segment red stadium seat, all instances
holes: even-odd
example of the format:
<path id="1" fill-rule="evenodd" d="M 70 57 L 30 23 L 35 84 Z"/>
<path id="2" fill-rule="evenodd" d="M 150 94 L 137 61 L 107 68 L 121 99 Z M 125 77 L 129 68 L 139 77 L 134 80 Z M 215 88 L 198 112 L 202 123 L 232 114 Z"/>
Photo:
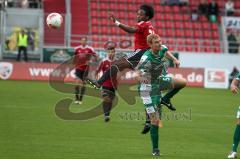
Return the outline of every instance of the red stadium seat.
<path id="1" fill-rule="evenodd" d="M 203 37 L 207 39 L 210 39 L 212 37 L 211 32 L 212 31 L 205 30 L 203 33 Z"/>
<path id="2" fill-rule="evenodd" d="M 201 23 L 197 22 L 193 22 L 195 23 L 191 23 L 193 24 L 193 28 L 196 29 L 201 29 L 202 28 Z"/>
<path id="3" fill-rule="evenodd" d="M 184 31 L 179 29 L 178 29 L 176 30 L 175 31 L 175 36 L 178 37 L 184 37 Z"/>
<path id="4" fill-rule="evenodd" d="M 182 22 L 177 21 L 174 23 L 174 27 L 178 29 L 182 29 L 183 27 L 183 26 Z"/>
<path id="5" fill-rule="evenodd" d="M 209 22 L 202 22 L 204 23 L 200 23 L 202 24 L 202 28 L 208 30 L 206 29 L 210 29 L 210 27 Z"/>
<path id="6" fill-rule="evenodd" d="M 169 6 L 164 6 L 164 11 L 168 13 L 171 13 L 172 12 L 172 8 Z"/>
<path id="7" fill-rule="evenodd" d="M 211 29 L 214 30 L 218 30 L 218 25 L 216 23 L 212 23 L 211 25 Z"/>
<path id="8" fill-rule="evenodd" d="M 172 9 L 173 12 L 178 13 L 180 12 L 180 10 L 178 6 L 173 6 Z"/>
<path id="9" fill-rule="evenodd" d="M 92 18 L 92 22 L 91 20 L 92 24 L 93 25 L 98 25 L 99 23 L 98 19 L 96 18 Z"/>
<path id="10" fill-rule="evenodd" d="M 202 32 L 198 30 L 195 30 L 193 34 L 195 38 L 201 38 L 202 36 Z"/>
<path id="11" fill-rule="evenodd" d="M 174 37 L 174 31 L 171 29 L 167 29 L 166 32 L 166 37 Z"/>
<path id="12" fill-rule="evenodd" d="M 165 28 L 165 23 L 162 21 L 156 21 L 156 27 L 163 28 Z"/>
<path id="13" fill-rule="evenodd" d="M 187 22 L 184 22 L 184 28 L 187 29 L 191 29 L 192 28 L 192 24 L 194 23 L 189 22 L 185 21 Z"/>
<path id="14" fill-rule="evenodd" d="M 91 8 L 92 9 L 97 9 L 98 7 L 98 6 L 97 2 L 91 2 L 91 6 L 90 4 Z"/>
<path id="15" fill-rule="evenodd" d="M 174 15 L 168 13 L 164 15 L 161 16 L 164 16 L 164 20 L 169 21 L 171 21 L 173 16 Z"/>
<path id="16" fill-rule="evenodd" d="M 219 35 L 218 31 L 214 31 L 213 33 L 212 31 L 212 37 L 215 39 L 219 39 Z"/>
<path id="17" fill-rule="evenodd" d="M 165 27 L 168 28 L 174 28 L 174 22 L 168 21 L 165 22 Z"/>
<path id="18" fill-rule="evenodd" d="M 183 19 L 182 15 L 178 14 L 174 14 L 173 17 L 173 19 L 178 21 L 182 21 Z"/>
<path id="19" fill-rule="evenodd" d="M 185 21 L 189 21 L 190 19 L 190 15 L 188 14 L 184 14 L 183 17 L 184 22 Z"/>
<path id="20" fill-rule="evenodd" d="M 192 37 L 193 35 L 192 30 L 186 29 L 184 31 L 185 36 L 188 37 Z"/>

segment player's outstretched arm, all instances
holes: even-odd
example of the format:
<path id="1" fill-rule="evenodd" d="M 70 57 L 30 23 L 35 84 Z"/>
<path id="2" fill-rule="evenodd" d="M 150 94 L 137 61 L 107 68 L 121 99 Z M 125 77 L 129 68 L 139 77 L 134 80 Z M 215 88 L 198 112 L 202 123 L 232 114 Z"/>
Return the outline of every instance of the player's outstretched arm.
<path id="1" fill-rule="evenodd" d="M 233 94 L 237 94 L 239 90 L 238 87 L 238 83 L 239 85 L 240 81 L 235 78 L 234 78 L 231 84 L 230 89 Z"/>
<path id="2" fill-rule="evenodd" d="M 173 61 L 175 67 L 179 68 L 180 64 L 180 62 L 177 58 L 176 59 L 170 51 L 167 51 L 166 53 L 166 57 L 171 60 Z"/>
<path id="3" fill-rule="evenodd" d="M 116 23 L 114 24 L 123 30 L 128 33 L 135 33 L 137 30 L 137 28 L 130 26 L 127 25 L 119 22 L 115 17 L 114 15 L 110 13 L 109 16 L 110 20 L 114 22 L 112 23 Z"/>

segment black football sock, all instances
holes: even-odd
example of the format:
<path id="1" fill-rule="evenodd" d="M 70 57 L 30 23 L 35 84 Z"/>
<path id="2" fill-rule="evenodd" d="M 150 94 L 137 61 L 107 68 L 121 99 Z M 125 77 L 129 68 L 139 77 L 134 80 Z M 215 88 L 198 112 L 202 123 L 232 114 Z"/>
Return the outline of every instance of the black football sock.
<path id="1" fill-rule="evenodd" d="M 108 102 L 104 101 L 103 104 L 103 111 L 105 116 L 110 116 L 111 106 L 112 108 L 112 102 Z"/>
<path id="2" fill-rule="evenodd" d="M 75 100 L 77 100 L 78 102 L 79 98 L 79 86 L 76 86 L 75 89 Z"/>
<path id="3" fill-rule="evenodd" d="M 84 93 L 85 95 L 86 87 L 84 86 L 82 86 L 81 89 L 79 101 L 82 101 L 83 97 Z"/>

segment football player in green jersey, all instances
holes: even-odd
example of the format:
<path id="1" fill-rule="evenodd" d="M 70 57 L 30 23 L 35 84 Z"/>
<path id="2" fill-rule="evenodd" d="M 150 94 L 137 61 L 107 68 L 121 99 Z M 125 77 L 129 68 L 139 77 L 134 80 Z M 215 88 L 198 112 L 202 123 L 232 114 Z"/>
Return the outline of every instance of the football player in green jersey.
<path id="1" fill-rule="evenodd" d="M 147 41 L 151 49 L 146 51 L 143 55 L 137 67 L 139 74 L 139 92 L 142 99 L 146 111 L 150 119 L 150 132 L 153 150 L 152 153 L 154 156 L 158 156 L 160 154 L 158 146 L 158 129 L 160 120 L 159 119 L 159 111 L 158 106 L 162 103 L 163 99 L 166 103 L 170 103 L 170 100 L 178 91 L 186 86 L 186 80 L 182 78 L 173 78 L 165 75 L 164 70 L 164 64 L 165 58 L 172 60 L 176 67 L 179 67 L 180 63 L 171 53 L 165 45 L 162 45 L 161 39 L 157 34 L 152 34 L 147 36 Z M 163 98 L 161 95 L 161 90 L 171 89 Z M 173 107 L 171 103 L 168 107 Z"/>
<path id="2" fill-rule="evenodd" d="M 232 150 L 228 156 L 229 159 L 237 158 L 237 149 L 239 144 L 240 138 L 240 106 L 239 106 L 237 114 L 237 122 L 234 135 L 233 140 Z M 237 94 L 239 90 L 240 78 L 240 73 L 238 73 L 238 74 L 233 80 L 230 87 L 231 91 L 233 94 Z"/>

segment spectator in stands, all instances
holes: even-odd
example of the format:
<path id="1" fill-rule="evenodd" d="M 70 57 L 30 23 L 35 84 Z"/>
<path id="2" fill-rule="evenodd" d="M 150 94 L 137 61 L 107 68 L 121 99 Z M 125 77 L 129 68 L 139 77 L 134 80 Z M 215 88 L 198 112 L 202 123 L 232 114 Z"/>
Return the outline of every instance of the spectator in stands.
<path id="1" fill-rule="evenodd" d="M 225 11 L 227 16 L 232 16 L 234 13 L 234 2 L 232 0 L 228 0 L 225 4 Z"/>
<path id="2" fill-rule="evenodd" d="M 217 22 L 217 20 L 219 12 L 219 7 L 217 2 L 215 1 L 217 0 L 213 0 L 209 3 L 208 8 L 208 17 L 209 21 L 213 22 Z"/>
<path id="3" fill-rule="evenodd" d="M 238 53 L 238 50 L 239 44 L 238 44 L 236 36 L 232 33 L 234 32 L 230 32 L 230 34 L 228 36 L 228 45 L 229 53 L 233 53 L 234 54 Z"/>
<path id="4" fill-rule="evenodd" d="M 179 6 L 185 6 L 189 4 L 189 0 L 179 0 Z"/>
<path id="5" fill-rule="evenodd" d="M 28 8 L 29 7 L 29 3 L 28 0 L 22 0 L 21 3 L 21 7 L 24 8 Z"/>
<path id="6" fill-rule="evenodd" d="M 161 3 L 161 4 L 166 5 L 174 6 L 175 5 L 179 5 L 180 1 L 181 0 L 162 0 Z"/>
<path id="7" fill-rule="evenodd" d="M 197 10 L 193 10 L 191 16 L 191 20 L 193 21 L 197 21 L 198 19 L 198 17 Z"/>
<path id="8" fill-rule="evenodd" d="M 21 52 L 25 53 L 24 54 L 24 59 L 27 63 L 28 59 L 27 53 L 28 41 L 28 36 L 25 32 L 23 28 L 20 33 L 19 32 L 17 41 L 18 45 L 18 50 L 17 61 L 20 61 L 21 56 Z"/>
<path id="9" fill-rule="evenodd" d="M 229 76 L 229 84 L 231 84 L 233 79 L 234 79 L 239 72 L 239 71 L 236 66 L 234 66 L 232 71 Z"/>
<path id="10" fill-rule="evenodd" d="M 207 18 L 208 14 L 208 4 L 207 0 L 202 0 L 198 6 L 198 11 L 199 15 L 205 15 Z"/>

